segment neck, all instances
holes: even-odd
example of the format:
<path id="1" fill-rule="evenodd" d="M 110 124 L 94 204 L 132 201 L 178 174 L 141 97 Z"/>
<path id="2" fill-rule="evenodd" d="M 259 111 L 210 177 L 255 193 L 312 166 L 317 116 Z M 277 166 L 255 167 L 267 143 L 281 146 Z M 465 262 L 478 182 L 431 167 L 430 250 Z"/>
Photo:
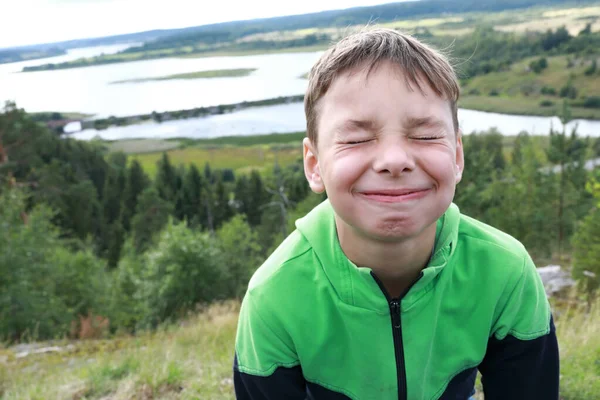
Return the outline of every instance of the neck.
<path id="1" fill-rule="evenodd" d="M 396 241 L 382 241 L 359 233 L 336 216 L 336 225 L 341 248 L 347 257 L 357 266 L 370 268 L 383 284 L 389 295 L 393 298 L 401 296 L 405 291 L 418 277 L 422 269 L 426 267 L 429 260 L 435 244 L 436 228 L 435 222 L 417 236 Z"/>

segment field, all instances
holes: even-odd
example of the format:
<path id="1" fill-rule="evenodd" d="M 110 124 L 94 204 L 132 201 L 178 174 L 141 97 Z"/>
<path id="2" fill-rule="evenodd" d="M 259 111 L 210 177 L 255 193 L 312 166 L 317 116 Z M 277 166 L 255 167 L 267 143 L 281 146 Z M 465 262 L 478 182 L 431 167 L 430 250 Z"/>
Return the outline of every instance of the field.
<path id="1" fill-rule="evenodd" d="M 134 337 L 125 336 L 104 340 L 73 342 L 60 341 L 52 344 L 61 347 L 63 351 L 17 358 L 13 350 L 0 348 L 0 365 L 5 364 L 6 368 L 0 368 L 0 397 L 5 400 L 28 399 L 142 399 L 233 399 L 232 364 L 239 303 L 230 302 L 212 306 L 176 325 L 167 326 L 154 333 L 144 333 Z M 582 308 L 564 305 L 575 301 L 572 299 L 554 308 L 561 354 L 561 400 L 595 400 L 600 390 L 600 301 L 596 301 L 595 306 L 590 313 L 584 312 Z M 478 395 L 478 400 L 483 400 L 483 396 Z"/>
<path id="2" fill-rule="evenodd" d="M 180 56 L 182 58 L 198 58 L 222 56 L 225 57 L 257 55 L 265 54 L 284 53 L 294 53 L 313 52 L 325 50 L 328 46 L 324 45 L 315 45 L 313 46 L 306 46 L 287 48 L 264 50 L 229 50 L 213 51 L 200 53 L 196 53 Z"/>
<path id="3" fill-rule="evenodd" d="M 212 168 L 225 168 L 232 169 L 237 173 L 246 173 L 256 169 L 263 172 L 273 167 L 276 159 L 281 167 L 302 159 L 302 140 L 305 136 L 304 131 L 295 133 L 222 137 L 210 139 L 193 139 L 185 138 L 165 140 L 153 139 L 122 140 L 103 143 L 108 152 L 123 152 L 129 155 L 130 161 L 134 159 L 138 160 L 146 172 L 153 178 L 156 172 L 156 163 L 162 158 L 162 153 L 166 152 L 174 165 L 182 164 L 186 165 L 193 164 L 202 169 L 207 161 Z M 510 161 L 516 136 L 503 136 L 503 154 Z M 544 149 L 549 145 L 548 136 L 531 136 L 542 158 L 544 158 Z"/>
<path id="4" fill-rule="evenodd" d="M 458 105 L 464 108 L 503 113 L 529 115 L 544 115 L 549 116 L 560 115 L 563 99 L 558 96 L 561 88 L 571 79 L 574 85 L 579 91 L 577 100 L 569 100 L 571 111 L 574 118 L 581 118 L 600 119 L 600 109 L 585 108 L 581 106 L 581 98 L 600 95 L 600 71 L 586 77 L 585 70 L 589 68 L 592 62 L 590 58 L 570 59 L 573 65 L 569 68 L 569 59 L 565 56 L 547 57 L 548 67 L 539 74 L 529 70 L 529 64 L 538 58 L 530 58 L 514 64 L 509 71 L 495 72 L 472 78 L 462 85 L 462 95 Z M 540 93 L 544 87 L 553 89 L 557 94 L 552 96 Z M 539 104 L 544 100 L 553 104 L 549 106 L 543 106 Z"/>
<path id="5" fill-rule="evenodd" d="M 257 69 L 247 68 L 245 69 L 237 69 L 215 70 L 200 71 L 188 73 L 176 74 L 158 77 L 129 79 L 111 82 L 112 84 L 127 83 L 137 83 L 151 81 L 157 81 L 181 79 L 206 79 L 211 78 L 234 77 L 240 77 L 247 76 Z"/>
<path id="6" fill-rule="evenodd" d="M 140 140 L 129 140 L 110 142 L 105 143 L 108 151 L 122 151 L 130 155 L 130 160 L 135 159 L 139 161 L 146 172 L 153 177 L 156 172 L 156 165 L 165 150 L 174 165 L 184 164 L 185 165 L 194 164 L 201 169 L 208 162 L 212 168 L 225 168 L 232 169 L 238 173 L 244 173 L 255 169 L 262 171 L 272 168 L 276 160 L 282 167 L 302 158 L 301 140 L 305 135 L 303 131 L 297 133 L 247 136 L 213 138 L 215 139 L 195 139 L 159 140 L 154 139 Z"/>

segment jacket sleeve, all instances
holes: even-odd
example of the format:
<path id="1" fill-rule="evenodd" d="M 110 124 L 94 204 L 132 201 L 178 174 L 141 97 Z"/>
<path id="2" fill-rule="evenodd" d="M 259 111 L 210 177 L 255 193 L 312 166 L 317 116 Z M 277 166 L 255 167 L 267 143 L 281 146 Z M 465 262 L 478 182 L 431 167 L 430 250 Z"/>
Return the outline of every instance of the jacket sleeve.
<path id="1" fill-rule="evenodd" d="M 482 375 L 485 400 L 509 399 L 514 400 L 559 400 L 559 353 L 554 324 L 550 308 L 541 279 L 531 259 L 527 255 L 523 268 L 522 274 L 515 284 L 508 288 L 508 295 L 488 343 L 486 355 L 479 368 Z"/>
<path id="2" fill-rule="evenodd" d="M 284 329 L 277 322 L 272 313 L 266 313 L 272 318 L 268 320 L 263 317 L 264 309 L 256 306 L 251 294 L 247 294 L 242 304 L 237 330 L 233 374 L 235 393 L 238 400 L 273 400 L 277 399 L 304 400 L 306 396 L 306 384 L 291 339 Z"/>

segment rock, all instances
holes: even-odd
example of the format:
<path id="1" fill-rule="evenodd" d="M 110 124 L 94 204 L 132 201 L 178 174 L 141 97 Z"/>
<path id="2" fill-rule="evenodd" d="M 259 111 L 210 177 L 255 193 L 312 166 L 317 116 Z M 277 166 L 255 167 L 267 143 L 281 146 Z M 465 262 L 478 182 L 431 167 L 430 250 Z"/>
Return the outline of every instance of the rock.
<path id="1" fill-rule="evenodd" d="M 15 357 L 18 358 L 22 358 L 27 356 L 31 354 L 39 354 L 51 352 L 59 352 L 63 351 L 63 349 L 59 347 L 55 346 L 50 346 L 52 347 L 44 347 L 27 351 L 22 351 L 16 354 Z"/>
<path id="2" fill-rule="evenodd" d="M 571 274 L 567 271 L 563 270 L 559 265 L 550 265 L 544 267 L 536 268 L 541 277 L 547 296 L 552 296 L 567 288 L 574 286 L 576 282 L 571 278 Z"/>

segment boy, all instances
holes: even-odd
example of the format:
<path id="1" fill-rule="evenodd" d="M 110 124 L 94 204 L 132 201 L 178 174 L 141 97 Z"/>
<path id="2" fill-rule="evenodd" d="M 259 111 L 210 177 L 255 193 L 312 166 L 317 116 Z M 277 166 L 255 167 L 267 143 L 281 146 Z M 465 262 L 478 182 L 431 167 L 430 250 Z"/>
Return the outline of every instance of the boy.
<path id="1" fill-rule="evenodd" d="M 462 143 L 457 118 L 458 83 L 452 68 L 443 56 L 411 37 L 392 30 L 376 29 L 348 36 L 326 52 L 311 70 L 305 104 L 308 137 L 304 141 L 304 170 L 312 191 L 319 193 L 326 191 L 328 199 L 296 223 L 297 228 L 257 271 L 251 280 L 240 313 L 234 364 L 234 382 L 237 399 L 405 399 L 409 400 L 466 399 L 473 395 L 477 369 L 481 372 L 486 400 L 558 399 L 558 349 L 550 308 L 534 264 L 523 246 L 510 236 L 461 214 L 452 200 L 464 166 Z"/>

